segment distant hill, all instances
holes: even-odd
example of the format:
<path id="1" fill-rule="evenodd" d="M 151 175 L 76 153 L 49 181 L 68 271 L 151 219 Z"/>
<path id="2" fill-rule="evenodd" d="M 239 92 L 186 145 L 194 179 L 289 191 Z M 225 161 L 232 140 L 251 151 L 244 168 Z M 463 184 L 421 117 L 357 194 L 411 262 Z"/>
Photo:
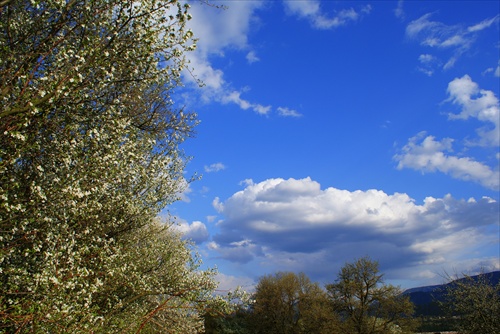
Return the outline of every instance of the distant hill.
<path id="1" fill-rule="evenodd" d="M 447 288 L 452 286 L 461 281 L 465 280 L 465 277 L 446 284 L 420 287 L 408 289 L 403 294 L 409 296 L 410 300 L 415 306 L 416 316 L 428 316 L 441 315 L 442 311 L 439 306 L 439 302 L 444 301 L 444 295 Z M 500 281 L 500 271 L 493 271 L 495 272 L 485 273 L 486 276 L 491 285 L 497 285 Z M 471 276 L 472 279 L 477 280 L 480 275 Z"/>

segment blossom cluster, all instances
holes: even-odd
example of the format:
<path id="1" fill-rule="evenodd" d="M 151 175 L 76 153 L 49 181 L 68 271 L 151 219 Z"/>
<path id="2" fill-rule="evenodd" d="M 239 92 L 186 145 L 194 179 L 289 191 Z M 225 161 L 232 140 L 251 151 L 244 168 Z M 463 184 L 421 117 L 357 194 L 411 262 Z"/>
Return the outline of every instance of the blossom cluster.
<path id="1" fill-rule="evenodd" d="M 196 123 L 196 115 L 175 107 L 170 97 L 174 88 L 181 84 L 180 72 L 186 64 L 185 53 L 195 48 L 193 33 L 184 26 L 190 18 L 189 7 L 174 0 L 149 0 L 135 1 L 113 0 L 26 0 L 0 2 L 0 278 L 0 332 L 44 332 L 59 333 L 140 331 L 146 329 L 157 331 L 163 326 L 177 333 L 196 332 L 203 325 L 201 315 L 215 287 L 212 270 L 199 271 L 200 261 L 189 244 L 156 218 L 160 210 L 177 199 L 187 183 L 183 172 L 187 160 L 179 146 L 191 134 Z"/>

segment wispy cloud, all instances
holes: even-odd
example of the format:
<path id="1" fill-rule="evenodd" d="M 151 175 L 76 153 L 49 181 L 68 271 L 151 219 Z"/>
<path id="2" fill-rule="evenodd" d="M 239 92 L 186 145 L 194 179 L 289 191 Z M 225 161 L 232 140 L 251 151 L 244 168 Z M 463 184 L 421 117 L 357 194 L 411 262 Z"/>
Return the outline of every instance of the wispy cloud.
<path id="1" fill-rule="evenodd" d="M 393 268 L 404 267 L 406 278 L 417 274 L 423 270 L 422 266 L 429 270 L 435 268 L 437 273 L 447 264 L 467 255 L 472 249 L 489 240 L 494 242 L 495 237 L 483 234 L 483 226 L 496 226 L 499 221 L 499 205 L 491 198 L 460 200 L 448 195 L 442 198 L 427 197 L 422 204 L 418 204 L 406 194 L 396 193 L 391 195 L 379 190 L 351 191 L 332 188 L 322 189 L 319 183 L 309 178 L 299 179 L 270 179 L 257 183 L 252 183 L 223 202 L 217 201 L 217 209 L 224 218 L 218 225 L 220 233 L 214 236 L 210 245 L 222 258 L 239 263 L 255 261 L 274 270 L 304 271 L 319 279 L 332 275 L 332 267 L 339 266 L 345 261 L 345 254 L 349 254 L 354 258 L 368 254 Z"/>
<path id="2" fill-rule="evenodd" d="M 424 73 L 429 76 L 432 76 L 434 73 L 434 67 L 439 66 L 440 62 L 436 57 L 430 54 L 421 54 L 419 57 L 420 67 L 419 65 L 418 70 Z"/>
<path id="3" fill-rule="evenodd" d="M 295 110 L 287 108 L 288 107 L 278 107 L 277 110 L 280 116 L 289 117 L 296 117 L 294 118 L 300 117 L 303 115 L 301 114 Z"/>
<path id="4" fill-rule="evenodd" d="M 482 74 L 484 75 L 488 73 L 494 73 L 492 74 L 496 77 L 500 77 L 500 59 L 496 68 L 492 67 L 486 69 Z"/>
<path id="5" fill-rule="evenodd" d="M 213 172 L 217 172 L 226 169 L 226 166 L 222 163 L 218 162 L 210 165 L 205 165 L 204 168 L 205 172 L 209 173 Z"/>
<path id="6" fill-rule="evenodd" d="M 266 106 L 259 104 L 250 102 L 242 98 L 241 97 L 242 92 L 238 91 L 225 92 L 227 93 L 220 99 L 223 104 L 232 103 L 238 105 L 241 109 L 245 110 L 250 109 L 254 111 L 259 114 L 264 115 L 268 114 L 271 109 L 271 106 Z"/>
<path id="7" fill-rule="evenodd" d="M 315 0 L 303 1 L 285 0 L 284 2 L 285 8 L 290 15 L 295 15 L 300 18 L 307 19 L 315 29 L 327 29 L 336 28 L 358 20 L 364 15 L 368 14 L 371 10 L 371 6 L 367 5 L 356 11 L 356 10 L 352 8 L 340 10 L 332 15 L 328 15 L 324 13 L 320 5 L 320 2 Z"/>
<path id="8" fill-rule="evenodd" d="M 404 2 L 403 0 L 399 0 L 397 4 L 397 6 L 395 10 L 394 8 L 394 13 L 396 17 L 402 20 L 404 20 L 406 16 L 403 6 Z"/>
<path id="9" fill-rule="evenodd" d="M 448 69 L 454 66 L 457 60 L 461 57 L 463 53 L 471 48 L 477 37 L 478 33 L 491 26 L 499 19 L 498 15 L 493 18 L 487 19 L 475 25 L 468 27 L 461 25 L 450 25 L 430 19 L 435 13 L 427 13 L 419 18 L 410 22 L 406 28 L 406 35 L 412 39 L 418 40 L 421 45 L 427 47 L 445 50 L 451 50 L 452 54 L 443 65 L 443 69 Z"/>
<path id="10" fill-rule="evenodd" d="M 469 27 L 466 29 L 470 32 L 475 32 L 480 31 L 484 29 L 488 28 L 498 21 L 500 17 L 500 15 L 498 15 L 494 17 L 493 18 L 484 20 L 481 22 L 475 25 Z"/>

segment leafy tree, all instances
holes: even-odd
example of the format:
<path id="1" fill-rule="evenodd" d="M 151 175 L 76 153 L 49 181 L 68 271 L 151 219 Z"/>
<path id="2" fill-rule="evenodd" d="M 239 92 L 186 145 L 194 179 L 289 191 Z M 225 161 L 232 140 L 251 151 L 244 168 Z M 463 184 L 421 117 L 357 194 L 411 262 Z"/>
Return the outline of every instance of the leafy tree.
<path id="1" fill-rule="evenodd" d="M 56 333 L 146 331 L 195 332 L 203 325 L 199 312 L 207 302 L 209 293 L 214 287 L 212 271 L 198 272 L 199 261 L 185 241 L 154 219 L 160 210 L 177 199 L 189 181 L 184 179 L 183 174 L 187 159 L 178 146 L 193 133 L 197 116 L 174 107 L 171 96 L 175 87 L 181 85 L 180 72 L 186 66 L 185 52 L 194 49 L 193 33 L 184 26 L 190 18 L 188 7 L 173 0 L 18 0 L 0 1 L 0 318 L 0 332 L 49 332 Z"/>
<path id="2" fill-rule="evenodd" d="M 252 302 L 251 297 L 248 293 L 240 288 L 230 291 L 225 295 L 218 295 L 218 301 L 222 303 L 217 307 L 211 308 L 207 308 L 204 316 L 205 332 L 207 334 L 250 334 L 255 332 L 252 329 L 252 325 L 249 321 L 250 310 L 250 306 Z"/>
<path id="3" fill-rule="evenodd" d="M 407 297 L 403 296 L 401 290 L 395 286 L 383 284 L 383 275 L 379 273 L 378 262 L 370 260 L 367 256 L 352 263 L 348 263 L 340 270 L 336 283 L 325 285 L 334 309 L 342 318 L 341 333 L 357 333 L 362 334 L 399 332 L 413 328 L 411 317 L 414 307 Z"/>
<path id="4" fill-rule="evenodd" d="M 472 333 L 493 334 L 498 333 L 500 326 L 500 282 L 491 282 L 492 275 L 487 273 L 483 273 L 477 276 L 471 276 L 464 274 L 462 278 L 457 277 L 453 278 L 447 275 L 449 281 L 444 292 L 444 307 L 452 317 L 458 317 L 458 328 L 461 333 Z"/>
<path id="5" fill-rule="evenodd" d="M 251 323 L 249 322 L 250 314 L 248 310 L 240 309 L 236 311 L 229 314 L 213 314 L 207 313 L 205 316 L 205 334 L 249 334 L 253 333 Z"/>
<path id="6" fill-rule="evenodd" d="M 280 272 L 275 274 L 262 277 L 257 284 L 255 295 L 255 302 L 253 306 L 252 322 L 255 333 L 281 333 L 285 334 L 302 333 L 332 333 L 335 323 L 335 319 L 334 314 L 330 311 L 326 293 L 321 289 L 317 283 L 312 283 L 308 277 L 302 273 L 297 275 L 290 272 Z"/>

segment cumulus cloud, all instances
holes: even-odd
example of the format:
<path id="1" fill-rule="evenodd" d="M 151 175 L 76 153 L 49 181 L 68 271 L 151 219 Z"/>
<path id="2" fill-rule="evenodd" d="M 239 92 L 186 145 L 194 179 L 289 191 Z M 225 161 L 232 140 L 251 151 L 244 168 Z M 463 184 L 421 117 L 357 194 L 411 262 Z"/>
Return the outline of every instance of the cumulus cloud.
<path id="1" fill-rule="evenodd" d="M 295 110 L 285 107 L 278 107 L 277 110 L 280 116 L 289 117 L 296 117 L 294 118 L 300 117 L 303 115 L 301 114 Z"/>
<path id="2" fill-rule="evenodd" d="M 316 0 L 304 1 L 284 0 L 285 8 L 290 15 L 295 15 L 301 18 L 308 20 L 314 28 L 321 29 L 329 29 L 347 25 L 348 23 L 357 21 L 364 15 L 368 14 L 371 10 L 371 6 L 368 5 L 363 7 L 357 11 L 352 8 L 342 10 L 330 16 L 325 15 L 321 7 L 320 2 Z"/>
<path id="3" fill-rule="evenodd" d="M 199 221 L 195 221 L 190 224 L 187 222 L 182 220 L 172 226 L 173 228 L 181 233 L 185 239 L 189 239 L 198 244 L 200 244 L 208 240 L 209 234 L 205 224 Z"/>
<path id="4" fill-rule="evenodd" d="M 397 169 L 409 168 L 425 172 L 434 172 L 438 171 L 447 174 L 456 179 L 476 182 L 487 188 L 494 190 L 500 189 L 500 176 L 498 162 L 496 160 L 493 168 L 486 163 L 478 161 L 472 157 L 453 155 L 453 147 L 454 139 L 448 138 L 438 140 L 433 136 L 422 132 L 408 140 L 408 142 L 394 158 L 398 163 Z M 472 118 L 487 124 L 476 130 L 478 139 L 468 139 L 464 142 L 470 146 L 479 146 L 485 148 L 493 147 L 498 148 L 500 144 L 500 112 L 499 101 L 492 91 L 481 89 L 467 74 L 461 78 L 456 78 L 449 83 L 447 91 L 449 96 L 446 101 L 458 106 L 460 113 L 448 113 L 448 120 L 465 120 Z"/>
<path id="5" fill-rule="evenodd" d="M 456 114 L 450 113 L 448 118 L 466 120 L 469 118 L 475 118 L 482 122 L 489 124 L 477 130 L 480 138 L 477 144 L 483 146 L 500 146 L 500 107 L 499 100 L 492 91 L 480 89 L 477 83 L 473 82 L 470 76 L 466 75 L 461 78 L 457 78 L 450 82 L 447 89 L 449 96 L 448 100 L 457 105 L 461 108 L 460 113 Z"/>
<path id="6" fill-rule="evenodd" d="M 494 22 L 498 21 L 499 16 L 489 19 L 483 21 L 470 27 L 466 27 L 462 25 L 448 25 L 438 21 L 433 21 L 431 18 L 435 13 L 428 13 L 409 23 L 406 28 L 406 35 L 412 39 L 418 40 L 422 46 L 446 50 L 451 50 L 452 54 L 448 59 L 443 66 L 445 70 L 453 67 L 456 62 L 464 52 L 470 49 L 478 35 L 481 31 L 493 25 Z"/>
<path id="7" fill-rule="evenodd" d="M 205 172 L 209 173 L 213 172 L 217 172 L 225 169 L 227 167 L 222 163 L 218 162 L 207 166 L 206 164 L 204 167 Z"/>
<path id="8" fill-rule="evenodd" d="M 467 157 L 459 157 L 447 154 L 447 152 L 452 152 L 452 146 L 453 140 L 448 138 L 438 141 L 432 136 L 426 136 L 425 132 L 421 132 L 417 136 L 410 138 L 408 144 L 404 146 L 401 153 L 396 155 L 394 159 L 398 161 L 397 169 L 409 168 L 425 172 L 432 172 L 439 171 L 457 179 L 476 182 L 489 189 L 499 190 L 500 176 L 498 169 L 493 171 L 489 166 Z"/>
<path id="9" fill-rule="evenodd" d="M 403 267 L 409 272 L 418 272 L 440 268 L 448 262 L 468 254 L 471 249 L 490 239 L 495 242 L 496 238 L 484 234 L 484 229 L 499 224 L 499 204 L 490 198 L 460 200 L 448 195 L 442 198 L 426 198 L 423 204 L 418 204 L 406 194 L 396 193 L 391 195 L 379 190 L 351 191 L 332 188 L 322 189 L 319 183 L 309 178 L 288 180 L 277 178 L 249 184 L 222 203 L 218 200 L 214 202 L 224 219 L 218 225 L 220 232 L 213 237 L 211 249 L 217 251 L 221 257 L 234 262 L 243 263 L 255 261 L 274 270 L 286 270 L 303 271 L 316 278 L 325 278 L 335 274 L 331 267 L 337 268 L 345 262 L 367 254 L 392 268 Z"/>

